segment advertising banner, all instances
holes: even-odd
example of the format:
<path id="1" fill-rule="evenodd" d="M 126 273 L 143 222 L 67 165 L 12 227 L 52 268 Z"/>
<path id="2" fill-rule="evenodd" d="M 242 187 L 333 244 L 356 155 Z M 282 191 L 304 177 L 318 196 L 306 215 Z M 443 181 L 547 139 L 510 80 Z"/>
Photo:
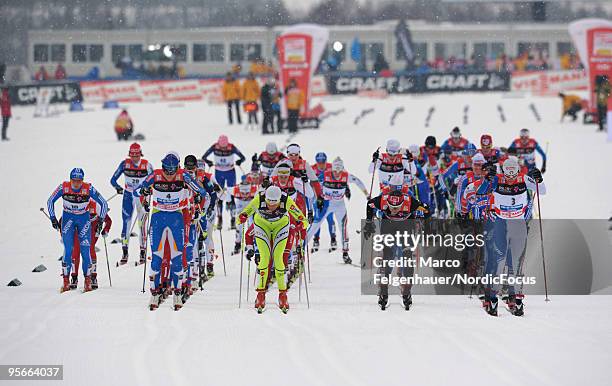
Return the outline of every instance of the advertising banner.
<path id="1" fill-rule="evenodd" d="M 510 73 L 482 72 L 471 72 L 469 73 L 438 73 L 403 75 L 397 75 L 386 77 L 371 75 L 343 75 L 333 74 L 328 76 L 328 93 L 333 94 L 356 94 L 363 91 L 383 90 L 389 93 L 403 94 L 412 93 L 443 92 L 463 92 L 508 91 L 510 86 Z"/>
<path id="2" fill-rule="evenodd" d="M 52 83 L 35 83 L 9 86 L 9 93 L 12 105 L 31 105 L 36 104 L 39 95 L 50 95 L 50 99 L 49 103 L 53 104 L 58 103 L 69 103 L 73 101 L 77 101 L 82 99 L 81 89 L 78 82 L 54 82 Z"/>
<path id="3" fill-rule="evenodd" d="M 278 54 L 281 88 L 284 90 L 288 85 L 291 79 L 295 80 L 298 88 L 304 93 L 304 111 L 308 111 L 310 99 L 312 95 L 311 86 L 311 81 L 326 46 L 329 35 L 328 29 L 320 26 L 309 24 L 299 24 L 288 28 L 277 38 L 276 43 Z"/>

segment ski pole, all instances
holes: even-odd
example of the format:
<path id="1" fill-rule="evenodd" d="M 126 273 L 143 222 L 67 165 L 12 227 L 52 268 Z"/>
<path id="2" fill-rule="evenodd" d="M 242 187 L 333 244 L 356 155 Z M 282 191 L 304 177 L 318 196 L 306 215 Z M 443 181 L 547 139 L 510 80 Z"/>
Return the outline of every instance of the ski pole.
<path id="1" fill-rule="evenodd" d="M 374 168 L 372 172 L 372 175 L 370 189 L 368 195 L 368 200 L 371 198 L 372 194 L 374 181 L 375 177 L 376 167 L 376 162 L 378 159 L 375 161 L 373 161 L 374 165 Z M 376 151 L 379 152 L 380 148 L 380 146 L 379 146 Z"/>
<path id="2" fill-rule="evenodd" d="M 539 188 L 539 184 L 536 180 L 536 193 L 538 208 L 539 225 L 540 231 L 541 249 L 544 280 L 545 292 L 545 301 L 551 301 L 548 297 L 547 279 L 545 261 L 544 243 L 543 238 L 542 218 L 541 214 L 540 201 Z"/>
<path id="3" fill-rule="evenodd" d="M 247 265 L 247 281 L 246 294 L 246 298 L 247 304 L 249 301 L 250 281 L 250 269 L 251 261 L 249 258 Z"/>
<path id="4" fill-rule="evenodd" d="M 241 303 L 242 295 L 241 296 L 242 291 L 243 271 L 243 267 L 245 236 L 245 231 L 246 227 L 243 226 L 241 244 L 240 265 L 240 270 L 239 297 L 239 308 L 241 307 Z"/>
<path id="5" fill-rule="evenodd" d="M 119 195 L 119 193 L 115 193 L 115 194 L 110 197 L 110 198 L 106 200 L 108 204 L 108 202 L 109 202 L 117 196 Z"/>
<path id="6" fill-rule="evenodd" d="M 307 306 L 308 310 L 310 307 L 309 299 L 308 284 L 308 280 L 306 280 L 305 274 L 305 270 L 303 273 L 304 279 L 305 295 L 306 293 Z"/>
<path id="7" fill-rule="evenodd" d="M 107 266 L 107 270 L 108 274 L 110 287 L 112 288 L 112 282 L 111 275 L 110 266 L 107 248 L 106 236 L 103 236 L 103 241 L 105 250 L 105 254 Z"/>
<path id="8" fill-rule="evenodd" d="M 146 252 L 148 245 L 148 237 L 146 237 L 145 244 L 145 260 L 143 264 L 143 276 L 142 289 L 142 293 L 145 293 L 146 270 L 147 262 L 146 256 Z M 148 221 L 149 212 L 146 212 L 144 216 L 143 217 L 143 225 L 146 224 L 147 219 Z"/>
<path id="9" fill-rule="evenodd" d="M 309 254 L 307 257 L 308 281 L 309 280 L 310 282 L 311 278 L 310 267 L 310 263 Z M 307 238 L 305 243 L 301 238 L 300 245 L 301 247 L 305 247 L 308 252 L 309 248 L 308 242 Z M 306 202 L 305 189 L 305 184 L 303 181 L 302 186 L 302 195 L 304 198 L 304 202 Z M 305 209 L 308 211 L 308 208 Z"/>
<path id="10" fill-rule="evenodd" d="M 222 261 L 224 272 L 224 276 L 227 276 L 226 270 L 226 266 L 224 256 L 224 248 L 222 234 L 222 230 L 223 229 L 219 228 L 220 241 L 221 247 L 222 257 Z"/>

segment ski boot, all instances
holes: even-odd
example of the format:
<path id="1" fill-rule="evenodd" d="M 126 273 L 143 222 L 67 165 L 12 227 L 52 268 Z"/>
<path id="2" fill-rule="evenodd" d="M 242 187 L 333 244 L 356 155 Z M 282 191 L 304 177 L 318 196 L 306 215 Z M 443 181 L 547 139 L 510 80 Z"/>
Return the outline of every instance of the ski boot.
<path id="1" fill-rule="evenodd" d="M 174 291 L 173 302 L 174 310 L 177 311 L 181 309 L 184 303 L 183 304 L 183 300 L 182 295 L 180 290 L 176 290 Z"/>
<path id="2" fill-rule="evenodd" d="M 412 304 L 412 299 L 411 294 L 405 294 L 407 295 L 402 295 L 402 300 L 404 307 L 406 311 L 410 310 L 410 308 Z"/>
<path id="3" fill-rule="evenodd" d="M 187 302 L 192 293 L 191 288 L 191 284 L 186 283 L 182 285 L 181 292 L 181 296 L 182 302 L 183 304 Z"/>
<path id="4" fill-rule="evenodd" d="M 84 282 L 84 287 L 83 292 L 88 292 L 92 291 L 91 281 L 91 277 L 90 276 L 86 276 Z"/>
<path id="5" fill-rule="evenodd" d="M 138 265 L 145 264 L 146 262 L 146 250 L 145 248 L 141 248 L 140 251 L 140 257 L 139 261 L 136 265 L 136 266 Z"/>
<path id="6" fill-rule="evenodd" d="M 289 308 L 289 304 L 287 298 L 287 290 L 279 290 L 279 295 L 278 299 L 279 305 L 280 310 L 285 314 L 288 312 Z"/>
<path id="7" fill-rule="evenodd" d="M 498 301 L 497 297 L 486 297 L 484 301 L 483 302 L 483 307 L 487 313 L 488 314 L 492 316 L 497 316 L 498 314 L 497 310 L 498 306 Z"/>
<path id="8" fill-rule="evenodd" d="M 64 286 L 60 287 L 60 292 L 65 292 L 70 291 L 70 279 L 68 275 L 63 275 L 63 285 Z"/>
<path id="9" fill-rule="evenodd" d="M 72 273 L 74 274 L 71 274 L 70 286 L 70 290 L 73 290 L 77 288 L 78 284 L 78 274 Z"/>
<path id="10" fill-rule="evenodd" d="M 236 221 L 235 217 L 231 217 L 230 224 L 230 228 L 231 230 L 235 230 L 236 228 Z"/>
<path id="11" fill-rule="evenodd" d="M 214 266 L 212 262 L 210 262 L 206 264 L 206 269 L 208 278 L 210 278 L 214 277 L 215 273 L 214 272 Z"/>
<path id="12" fill-rule="evenodd" d="M 510 313 L 516 316 L 523 316 L 524 314 L 524 302 L 523 304 L 524 295 L 522 294 L 519 294 L 515 295 L 510 295 L 507 302 L 507 306 Z"/>
<path id="13" fill-rule="evenodd" d="M 332 252 L 336 250 L 337 248 L 337 244 L 336 237 L 337 236 L 333 235 L 331 237 L 331 242 L 329 252 Z"/>
<path id="14" fill-rule="evenodd" d="M 380 294 L 378 299 L 378 303 L 380 307 L 383 311 L 387 308 L 388 304 L 388 295 L 382 294 Z"/>
<path id="15" fill-rule="evenodd" d="M 257 311 L 258 314 L 260 314 L 264 311 L 265 307 L 265 290 L 261 289 L 263 290 L 257 290 L 257 295 L 255 303 L 255 307 Z"/>
<path id="16" fill-rule="evenodd" d="M 343 255 L 342 257 L 345 264 L 352 264 L 352 261 L 350 257 L 349 256 L 348 251 L 343 251 Z"/>
<path id="17" fill-rule="evenodd" d="M 151 296 L 149 305 L 149 309 L 152 311 L 158 308 L 161 301 L 161 297 L 159 291 L 157 290 L 152 290 L 151 292 Z"/>
<path id="18" fill-rule="evenodd" d="M 380 286 L 379 293 L 378 304 L 383 311 L 387 308 L 388 304 L 388 285 L 381 284 Z"/>
<path id="19" fill-rule="evenodd" d="M 312 253 L 314 253 L 318 251 L 320 246 L 320 240 L 317 236 L 317 238 L 314 238 L 313 243 L 311 250 Z"/>
<path id="20" fill-rule="evenodd" d="M 406 311 L 410 310 L 410 308 L 412 304 L 412 300 L 410 286 L 408 285 L 403 285 L 401 289 L 402 296 L 402 300 L 404 307 Z"/>
<path id="21" fill-rule="evenodd" d="M 239 254 L 241 249 L 241 242 L 236 242 L 232 254 L 233 255 Z"/>
<path id="22" fill-rule="evenodd" d="M 92 273 L 91 276 L 91 286 L 92 290 L 94 290 L 98 289 L 97 273 Z"/>
<path id="23" fill-rule="evenodd" d="M 123 245 L 122 248 L 122 252 L 123 254 L 121 259 L 117 265 L 117 266 L 126 264 L 128 260 L 128 247 L 127 245 Z"/>

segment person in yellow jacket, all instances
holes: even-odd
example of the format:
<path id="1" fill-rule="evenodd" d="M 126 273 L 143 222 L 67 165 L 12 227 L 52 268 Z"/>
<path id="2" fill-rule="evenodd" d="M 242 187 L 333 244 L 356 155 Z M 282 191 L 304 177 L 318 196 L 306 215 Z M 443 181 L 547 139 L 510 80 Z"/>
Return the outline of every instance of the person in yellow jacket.
<path id="1" fill-rule="evenodd" d="M 239 81 L 235 79 L 231 72 L 227 72 L 225 80 L 222 88 L 223 100 L 227 103 L 229 124 L 233 124 L 232 110 L 232 106 L 235 106 L 237 123 L 241 125 L 240 102 L 241 94 L 241 90 Z"/>
<path id="2" fill-rule="evenodd" d="M 289 308 L 287 297 L 287 285 L 285 279 L 285 265 L 283 257 L 290 232 L 290 215 L 299 226 L 300 224 L 306 229 L 309 225 L 306 217 L 293 200 L 277 186 L 270 186 L 264 192 L 260 192 L 243 210 L 238 218 L 239 224 L 246 223 L 249 217 L 253 216 L 255 242 L 259 251 L 260 259 L 258 263 L 259 278 L 257 282 L 257 296 L 255 304 L 258 313 L 264 312 L 265 304 L 265 295 L 267 288 L 271 259 L 273 260 L 275 276 L 279 291 L 278 303 L 281 310 L 286 313 Z"/>
<path id="3" fill-rule="evenodd" d="M 295 133 L 298 129 L 297 125 L 300 113 L 304 106 L 305 99 L 304 92 L 297 87 L 297 83 L 295 79 L 291 79 L 288 86 L 285 91 L 286 100 L 288 115 L 287 123 L 288 131 L 291 133 Z"/>
<path id="4" fill-rule="evenodd" d="M 562 112 L 561 121 L 563 121 L 564 117 L 568 115 L 572 117 L 572 121 L 576 121 L 577 117 L 577 113 L 583 108 L 582 102 L 582 98 L 576 95 L 567 95 L 563 93 L 559 93 L 558 95 L 562 100 Z"/>
<path id="5" fill-rule="evenodd" d="M 258 125 L 257 112 L 259 107 L 258 104 L 258 100 L 260 96 L 260 87 L 252 72 L 250 72 L 247 76 L 246 80 L 242 83 L 242 99 L 244 103 L 244 108 L 248 115 L 248 123 Z"/>

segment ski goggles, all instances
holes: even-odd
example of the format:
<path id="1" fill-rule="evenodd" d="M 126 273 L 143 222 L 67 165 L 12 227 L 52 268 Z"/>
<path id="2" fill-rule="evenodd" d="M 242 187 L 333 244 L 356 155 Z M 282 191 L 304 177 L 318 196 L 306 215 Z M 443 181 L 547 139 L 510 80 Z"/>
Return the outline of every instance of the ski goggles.
<path id="1" fill-rule="evenodd" d="M 280 176 L 289 176 L 291 172 L 291 170 L 287 168 L 281 168 L 277 169 L 277 174 Z"/>

